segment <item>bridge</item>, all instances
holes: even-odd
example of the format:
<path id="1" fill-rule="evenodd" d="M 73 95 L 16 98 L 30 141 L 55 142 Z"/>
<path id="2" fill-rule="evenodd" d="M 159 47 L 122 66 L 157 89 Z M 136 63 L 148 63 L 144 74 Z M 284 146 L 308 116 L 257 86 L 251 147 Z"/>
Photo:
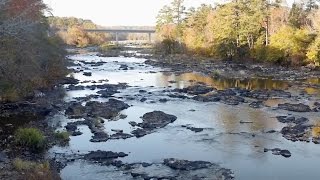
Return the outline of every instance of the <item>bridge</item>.
<path id="1" fill-rule="evenodd" d="M 151 44 L 151 34 L 153 34 L 157 32 L 154 30 L 146 30 L 140 29 L 142 30 L 136 29 L 84 29 L 84 31 L 89 32 L 106 33 L 114 33 L 116 37 L 116 42 L 118 45 L 118 34 L 121 33 L 141 33 L 145 34 L 144 33 L 149 35 L 149 41 Z"/>

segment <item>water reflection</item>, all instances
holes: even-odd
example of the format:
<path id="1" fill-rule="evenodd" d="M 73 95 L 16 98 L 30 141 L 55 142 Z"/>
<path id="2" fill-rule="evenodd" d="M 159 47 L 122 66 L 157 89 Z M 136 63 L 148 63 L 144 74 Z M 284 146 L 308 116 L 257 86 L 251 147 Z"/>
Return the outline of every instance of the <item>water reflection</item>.
<path id="1" fill-rule="evenodd" d="M 187 73 L 179 75 L 176 75 L 172 73 L 162 73 L 157 80 L 163 85 L 168 86 L 171 84 L 175 84 L 175 86 L 182 88 L 189 85 L 193 85 L 199 82 L 213 87 L 219 90 L 230 88 L 239 88 L 251 90 L 262 89 L 269 89 L 267 90 L 276 89 L 280 89 L 285 90 L 289 88 L 289 82 L 281 80 L 274 80 L 270 78 L 262 78 L 240 79 L 230 79 L 226 78 L 212 77 L 204 75 L 197 73 Z M 311 79 L 305 80 L 305 83 L 312 84 L 320 84 L 320 79 L 314 78 L 316 79 Z M 306 92 L 310 94 L 316 94 L 320 92 L 313 88 L 306 88 Z"/>

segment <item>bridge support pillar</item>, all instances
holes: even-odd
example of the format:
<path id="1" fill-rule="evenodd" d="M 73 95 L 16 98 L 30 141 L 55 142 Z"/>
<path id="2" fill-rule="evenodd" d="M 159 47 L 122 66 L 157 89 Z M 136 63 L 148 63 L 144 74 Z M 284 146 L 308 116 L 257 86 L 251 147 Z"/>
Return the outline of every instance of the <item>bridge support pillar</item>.
<path id="1" fill-rule="evenodd" d="M 120 44 L 119 43 L 119 38 L 118 40 L 119 36 L 118 38 L 118 32 L 115 33 L 116 37 L 116 45 Z"/>
<path id="2" fill-rule="evenodd" d="M 151 33 L 148 33 L 149 38 L 149 42 L 151 45 Z"/>

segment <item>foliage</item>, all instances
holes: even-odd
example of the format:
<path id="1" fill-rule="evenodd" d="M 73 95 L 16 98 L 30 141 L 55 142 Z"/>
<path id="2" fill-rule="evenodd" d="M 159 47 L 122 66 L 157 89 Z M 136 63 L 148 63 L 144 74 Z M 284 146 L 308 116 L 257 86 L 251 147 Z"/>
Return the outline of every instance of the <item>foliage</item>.
<path id="1" fill-rule="evenodd" d="M 45 139 L 41 131 L 37 129 L 33 128 L 19 128 L 15 133 L 15 140 L 17 144 L 21 146 L 25 146 L 31 149 L 32 150 L 41 150 L 44 148 L 45 144 Z"/>
<path id="2" fill-rule="evenodd" d="M 310 46 L 308 49 L 306 56 L 307 56 L 309 61 L 313 62 L 316 66 L 320 66 L 320 37 L 318 36 L 315 40 Z"/>
<path id="3" fill-rule="evenodd" d="M 110 38 L 108 34 L 104 33 L 88 32 L 84 31 L 84 29 L 96 29 L 99 27 L 90 20 L 86 20 L 79 18 L 69 17 L 71 18 L 65 17 L 49 17 L 48 20 L 51 27 L 53 29 L 57 31 L 56 33 L 61 37 L 66 44 L 79 47 L 84 47 L 92 45 L 100 45 L 107 41 Z"/>
<path id="4" fill-rule="evenodd" d="M 48 36 L 48 25 L 47 20 L 43 15 L 44 11 L 46 11 L 46 7 L 41 0 L 8 0 L 0 4 L 0 74 L 0 101 L 15 101 L 20 100 L 26 97 L 32 97 L 34 89 L 45 89 L 51 87 L 62 77 L 66 75 L 67 70 L 65 64 L 64 51 L 61 46 L 61 42 L 58 37 L 52 35 Z"/>
<path id="5" fill-rule="evenodd" d="M 160 48 L 164 48 L 164 52 L 169 53 L 176 53 L 177 51 L 167 49 L 174 48 L 173 42 L 179 42 L 180 47 L 185 47 L 187 52 L 208 56 L 212 56 L 219 59 L 225 59 L 240 60 L 253 59 L 259 61 L 264 61 L 275 62 L 294 65 L 301 65 L 307 58 L 314 63 L 317 52 L 317 44 L 314 40 L 314 34 L 319 32 L 319 22 L 320 12 L 318 9 L 318 0 L 309 0 L 302 3 L 294 3 L 291 8 L 285 6 L 279 1 L 253 0 L 232 0 L 221 4 L 217 4 L 214 8 L 208 5 L 203 5 L 196 9 L 194 8 L 183 12 L 182 21 L 178 24 L 175 18 L 175 12 L 172 4 L 177 2 L 173 0 L 171 5 L 165 6 L 159 13 L 157 24 L 157 31 L 162 42 L 155 47 Z"/>

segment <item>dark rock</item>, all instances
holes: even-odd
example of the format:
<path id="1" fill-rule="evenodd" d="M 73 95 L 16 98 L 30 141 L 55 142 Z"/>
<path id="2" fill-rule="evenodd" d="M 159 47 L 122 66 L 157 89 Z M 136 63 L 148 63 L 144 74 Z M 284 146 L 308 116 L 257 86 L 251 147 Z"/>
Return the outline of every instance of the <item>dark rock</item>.
<path id="1" fill-rule="evenodd" d="M 83 134 L 83 133 L 79 131 L 75 131 L 73 132 L 72 132 L 71 136 L 79 136 Z"/>
<path id="2" fill-rule="evenodd" d="M 132 131 L 131 133 L 137 137 L 138 138 L 142 137 L 148 134 L 149 134 L 149 132 L 141 128 L 139 128 L 137 129 Z"/>
<path id="3" fill-rule="evenodd" d="M 147 98 L 144 98 L 140 99 L 140 102 L 143 102 L 147 101 Z"/>
<path id="4" fill-rule="evenodd" d="M 186 127 L 186 129 L 190 130 L 196 133 L 201 132 L 205 129 L 203 128 L 199 128 L 186 126 L 182 126 L 182 127 Z"/>
<path id="5" fill-rule="evenodd" d="M 272 130 L 270 130 L 265 133 L 273 134 L 271 133 L 276 133 L 278 131 Z"/>
<path id="6" fill-rule="evenodd" d="M 298 125 L 285 127 L 281 130 L 282 135 L 287 139 L 293 141 L 309 141 L 309 137 L 308 132 L 309 130 L 310 132 L 311 126 L 307 125 L 296 124 Z"/>
<path id="7" fill-rule="evenodd" d="M 214 88 L 202 85 L 197 85 L 193 86 L 190 86 L 186 88 L 182 89 L 182 92 L 189 93 L 187 94 L 195 95 L 206 94 L 214 90 Z"/>
<path id="8" fill-rule="evenodd" d="M 193 97 L 194 100 L 204 102 L 217 102 L 221 100 L 221 99 L 217 94 L 213 94 L 211 95 L 200 95 Z"/>
<path id="9" fill-rule="evenodd" d="M 250 107 L 255 108 L 261 108 L 263 106 L 263 102 L 261 101 L 255 101 L 257 102 L 253 102 L 249 104 Z"/>
<path id="10" fill-rule="evenodd" d="M 90 72 L 84 72 L 83 75 L 86 76 L 92 76 L 92 73 Z"/>
<path id="11" fill-rule="evenodd" d="M 133 121 L 130 121 L 129 124 L 134 127 L 137 126 L 137 123 Z"/>
<path id="12" fill-rule="evenodd" d="M 147 93 L 147 91 L 145 90 L 139 90 L 139 93 Z"/>
<path id="13" fill-rule="evenodd" d="M 222 96 L 221 99 L 221 101 L 225 103 L 225 104 L 232 105 L 239 105 L 241 103 L 245 102 L 244 98 L 243 98 L 239 96 Z"/>
<path id="14" fill-rule="evenodd" d="M 124 64 L 121 64 L 119 69 L 122 70 L 128 70 L 128 66 Z"/>
<path id="15" fill-rule="evenodd" d="M 73 124 L 67 124 L 65 127 L 67 131 L 72 131 L 70 132 L 75 131 L 77 130 L 77 125 Z"/>
<path id="16" fill-rule="evenodd" d="M 168 94 L 169 97 L 174 98 L 185 99 L 189 98 L 187 96 L 175 93 L 176 94 Z"/>
<path id="17" fill-rule="evenodd" d="M 127 154 L 122 152 L 116 153 L 118 152 L 107 151 L 103 151 L 97 150 L 99 151 L 93 151 L 85 155 L 84 158 L 88 160 L 92 160 L 101 162 L 109 159 L 116 159 L 120 157 L 124 157 L 129 155 Z"/>
<path id="18" fill-rule="evenodd" d="M 137 125 L 140 127 L 146 129 L 153 129 L 160 128 L 164 127 L 170 123 L 174 122 L 177 118 L 176 116 L 170 115 L 165 113 L 161 111 L 153 111 L 155 112 L 150 112 L 143 115 L 142 120 L 143 118 L 143 122 Z"/>
<path id="19" fill-rule="evenodd" d="M 291 156 L 291 152 L 287 150 L 282 150 L 278 148 L 270 149 L 265 148 L 264 151 L 265 152 L 271 151 L 273 155 L 281 155 L 286 158 L 292 157 Z"/>
<path id="20" fill-rule="evenodd" d="M 169 100 L 165 98 L 161 99 L 160 98 L 159 102 L 164 103 L 165 103 Z"/>
<path id="21" fill-rule="evenodd" d="M 276 117 L 279 122 L 284 123 L 290 123 L 301 124 L 305 123 L 309 121 L 307 118 L 303 117 L 298 118 L 291 116 L 292 117 L 288 116 L 278 116 Z"/>
<path id="22" fill-rule="evenodd" d="M 196 161 L 180 160 L 172 158 L 168 159 L 165 159 L 163 164 L 175 170 L 188 170 L 186 171 L 202 169 L 208 168 L 213 165 L 212 163 L 204 161 Z"/>
<path id="23" fill-rule="evenodd" d="M 311 110 L 309 106 L 301 103 L 297 104 L 294 104 L 287 103 L 283 104 L 280 104 L 279 103 L 278 108 L 289 111 L 298 112 L 311 112 Z"/>
<path id="24" fill-rule="evenodd" d="M 134 137 L 133 135 L 124 133 L 119 131 L 120 132 L 115 132 L 117 133 L 112 135 L 111 134 L 110 139 L 126 139 Z"/>
<path id="25" fill-rule="evenodd" d="M 94 143 L 101 142 L 105 142 L 109 140 L 109 135 L 106 133 L 102 131 L 94 133 L 94 135 L 93 135 L 91 140 L 90 138 L 90 142 L 96 142 Z"/>
<path id="26" fill-rule="evenodd" d="M 60 83 L 63 84 L 78 84 L 79 82 L 80 81 L 72 77 L 66 77 L 62 79 Z"/>
<path id="27" fill-rule="evenodd" d="M 83 86 L 76 86 L 72 84 L 68 86 L 67 90 L 75 91 L 78 90 L 83 90 L 86 88 Z"/>

